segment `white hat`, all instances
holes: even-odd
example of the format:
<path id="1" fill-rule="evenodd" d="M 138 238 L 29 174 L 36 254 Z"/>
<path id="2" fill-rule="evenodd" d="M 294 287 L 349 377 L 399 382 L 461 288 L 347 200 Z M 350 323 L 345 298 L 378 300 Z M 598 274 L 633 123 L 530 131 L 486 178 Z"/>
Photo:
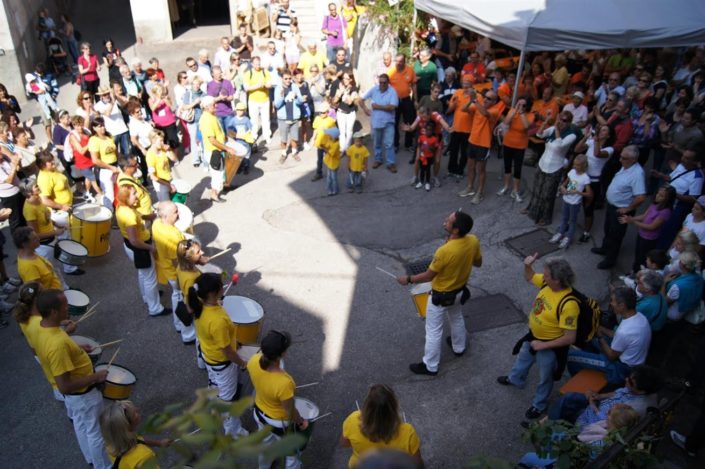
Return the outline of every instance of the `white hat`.
<path id="1" fill-rule="evenodd" d="M 579 97 L 580 99 L 584 99 L 584 95 L 581 91 L 577 91 L 572 94 L 573 97 Z"/>

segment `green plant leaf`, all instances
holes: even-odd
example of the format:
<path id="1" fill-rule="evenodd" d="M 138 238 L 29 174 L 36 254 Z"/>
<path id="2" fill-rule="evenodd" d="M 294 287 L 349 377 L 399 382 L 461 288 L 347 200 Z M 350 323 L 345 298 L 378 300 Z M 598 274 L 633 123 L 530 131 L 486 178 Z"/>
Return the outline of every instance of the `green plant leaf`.
<path id="1" fill-rule="evenodd" d="M 192 417 L 197 426 L 202 430 L 206 432 L 215 433 L 219 431 L 222 427 L 222 422 L 217 416 L 208 414 L 201 413 L 197 413 L 192 415 Z"/>
<path id="2" fill-rule="evenodd" d="M 300 447 L 302 446 L 306 439 L 303 435 L 296 433 L 298 434 L 287 434 L 281 439 L 265 447 L 262 453 L 264 457 L 265 461 L 272 461 L 277 458 L 295 454 Z"/>
<path id="3" fill-rule="evenodd" d="M 192 445 L 211 444 L 215 440 L 215 436 L 210 433 L 204 431 L 191 435 L 185 435 L 181 438 L 184 443 Z"/>
<path id="4" fill-rule="evenodd" d="M 231 404 L 229 410 L 230 415 L 235 417 L 239 417 L 248 409 L 253 406 L 254 400 L 251 396 L 247 396 Z"/>

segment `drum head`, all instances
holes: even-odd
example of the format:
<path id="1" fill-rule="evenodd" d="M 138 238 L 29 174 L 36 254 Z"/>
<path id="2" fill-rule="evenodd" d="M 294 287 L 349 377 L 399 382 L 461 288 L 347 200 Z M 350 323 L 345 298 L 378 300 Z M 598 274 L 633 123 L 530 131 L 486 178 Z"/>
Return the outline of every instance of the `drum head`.
<path id="1" fill-rule="evenodd" d="M 89 222 L 99 222 L 112 219 L 112 213 L 106 206 L 95 204 L 83 204 L 85 205 L 78 206 L 73 209 L 73 216 L 81 220 Z"/>
<path id="2" fill-rule="evenodd" d="M 72 240 L 61 240 L 56 243 L 60 249 L 71 255 L 79 257 L 84 257 L 88 256 L 88 249 L 80 243 Z"/>
<path id="3" fill-rule="evenodd" d="M 248 145 L 239 141 L 235 141 L 233 146 L 236 154 L 237 156 L 244 157 L 250 152 L 250 149 Z"/>
<path id="4" fill-rule="evenodd" d="M 226 296 L 223 301 L 223 306 L 231 319 L 235 324 L 249 324 L 258 322 L 264 315 L 264 310 L 258 303 L 251 299 L 240 296 Z"/>
<path id="5" fill-rule="evenodd" d="M 102 348 L 98 346 L 101 345 L 94 339 L 89 337 L 77 335 L 72 335 L 70 338 L 80 346 L 89 345 L 93 347 L 93 350 L 90 352 L 86 352 L 90 355 L 100 355 L 102 352 Z"/>
<path id="6" fill-rule="evenodd" d="M 193 213 L 185 204 L 176 203 L 177 208 L 179 217 L 176 222 L 175 225 L 179 230 L 183 232 L 187 230 L 192 226 L 193 222 Z"/>
<path id="7" fill-rule="evenodd" d="M 54 224 L 60 227 L 67 227 L 69 222 L 69 213 L 65 211 L 62 210 L 58 211 L 53 211 L 51 214 L 51 219 Z"/>
<path id="8" fill-rule="evenodd" d="M 65 290 L 64 293 L 67 299 L 68 304 L 72 306 L 79 307 L 85 307 L 89 304 L 90 300 L 88 296 L 84 293 L 80 291 L 76 290 Z"/>
<path id="9" fill-rule="evenodd" d="M 123 385 L 131 385 L 136 383 L 136 376 L 128 369 L 124 367 L 114 364 L 112 364 L 108 370 L 108 374 L 107 381 L 114 384 Z M 100 364 L 95 366 L 95 372 L 106 369 L 109 366 L 106 364 Z"/>
<path id="10" fill-rule="evenodd" d="M 311 420 L 319 416 L 320 411 L 317 405 L 311 401 L 305 398 L 295 397 L 295 407 L 303 419 Z"/>
<path id="11" fill-rule="evenodd" d="M 176 188 L 176 192 L 179 193 L 184 194 L 188 194 L 192 189 L 192 188 L 191 184 L 186 181 L 182 179 L 173 178 L 171 182 L 174 186 Z"/>
<path id="12" fill-rule="evenodd" d="M 413 285 L 409 290 L 411 294 L 412 295 L 416 295 L 425 293 L 429 293 L 431 290 L 431 283 L 429 282 L 425 282 L 427 283 L 422 283 Z"/>
<path id="13" fill-rule="evenodd" d="M 198 270 L 199 270 L 203 273 L 210 273 L 221 274 L 223 273 L 223 269 L 216 265 L 212 264 L 207 264 L 205 265 L 197 265 Z"/>
<path id="14" fill-rule="evenodd" d="M 247 363 L 251 358 L 253 356 L 260 350 L 260 346 L 256 346 L 242 345 L 244 346 L 239 346 L 236 352 L 241 359 Z"/>

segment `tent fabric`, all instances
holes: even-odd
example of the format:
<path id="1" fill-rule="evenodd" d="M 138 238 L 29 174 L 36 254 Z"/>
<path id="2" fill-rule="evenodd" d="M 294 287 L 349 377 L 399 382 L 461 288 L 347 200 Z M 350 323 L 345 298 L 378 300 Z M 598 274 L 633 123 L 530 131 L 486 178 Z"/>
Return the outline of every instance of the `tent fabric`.
<path id="1" fill-rule="evenodd" d="M 416 8 L 520 50 L 527 51 L 548 51 L 574 49 L 593 49 L 690 46 L 705 44 L 705 1 L 699 0 L 468 0 L 415 0 Z"/>

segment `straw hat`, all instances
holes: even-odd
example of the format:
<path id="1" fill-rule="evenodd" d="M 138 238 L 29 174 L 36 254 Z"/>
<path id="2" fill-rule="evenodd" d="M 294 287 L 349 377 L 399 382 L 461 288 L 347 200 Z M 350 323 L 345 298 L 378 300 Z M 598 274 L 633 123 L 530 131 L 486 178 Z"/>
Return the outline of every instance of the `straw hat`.
<path id="1" fill-rule="evenodd" d="M 104 86 L 99 86 L 99 87 L 95 94 L 99 96 L 105 95 L 110 93 L 110 90 L 108 86 L 102 85 Z"/>

